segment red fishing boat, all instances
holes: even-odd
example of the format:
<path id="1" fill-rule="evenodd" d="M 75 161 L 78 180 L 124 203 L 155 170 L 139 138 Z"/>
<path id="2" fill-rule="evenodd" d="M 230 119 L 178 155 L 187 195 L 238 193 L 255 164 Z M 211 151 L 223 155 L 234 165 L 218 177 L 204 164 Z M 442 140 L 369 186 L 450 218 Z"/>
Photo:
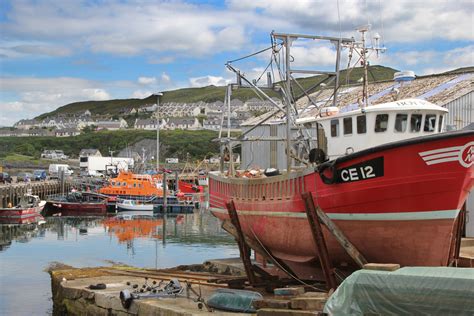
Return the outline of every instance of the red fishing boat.
<path id="1" fill-rule="evenodd" d="M 224 204 L 233 199 L 244 235 L 270 250 L 272 254 L 306 277 L 314 277 L 314 268 L 318 257 L 301 195 L 304 192 L 311 192 L 316 205 L 320 207 L 365 257 L 369 262 L 398 263 L 404 266 L 447 266 L 455 256 L 455 244 L 460 237 L 456 230 L 460 210 L 474 184 L 474 130 L 442 132 L 446 109 L 423 100 L 410 99 L 369 106 L 366 93 L 359 108 L 344 112 L 335 107 L 319 109 L 317 116 L 291 120 L 289 109 L 286 118 L 286 125 L 317 129 L 318 146 L 310 151 L 307 167 L 295 167 L 289 157 L 287 170 L 256 170 L 252 172 L 234 171 L 230 166 L 228 171 L 210 172 L 209 177 L 210 207 L 212 214 L 223 220 L 230 218 Z M 354 265 L 353 261 L 328 231 L 323 230 L 332 262 L 337 267 Z M 283 39 L 284 49 L 290 50 L 286 43 L 297 39 L 298 35 L 276 34 L 274 39 Z M 229 153 L 239 140 L 223 142 Z M 363 45 L 362 61 L 366 50 Z M 292 69 L 288 61 L 285 67 Z"/>
<path id="2" fill-rule="evenodd" d="M 107 212 L 107 203 L 110 201 L 108 196 L 91 192 L 70 192 L 70 193 L 63 195 L 50 196 L 47 201 L 45 208 L 45 216 L 104 216 Z"/>
<path id="3" fill-rule="evenodd" d="M 39 216 L 45 204 L 44 201 L 41 201 L 38 196 L 27 194 L 25 194 L 20 200 L 19 204 L 15 206 L 3 208 L 0 208 L 0 222 L 6 222 L 10 223 L 12 221 L 25 221 L 29 219 L 33 219 Z"/>

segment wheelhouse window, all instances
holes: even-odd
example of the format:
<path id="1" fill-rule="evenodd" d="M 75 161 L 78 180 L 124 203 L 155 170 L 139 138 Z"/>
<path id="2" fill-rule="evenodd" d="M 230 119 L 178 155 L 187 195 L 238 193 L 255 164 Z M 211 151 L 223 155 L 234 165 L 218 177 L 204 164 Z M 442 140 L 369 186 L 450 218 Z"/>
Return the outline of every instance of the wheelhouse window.
<path id="1" fill-rule="evenodd" d="M 413 114 L 411 115 L 410 124 L 410 132 L 419 132 L 421 129 L 422 115 L 420 114 Z"/>
<path id="2" fill-rule="evenodd" d="M 408 115 L 406 114 L 398 114 L 396 115 L 395 124 L 395 131 L 398 132 L 405 132 L 407 127 L 408 117 Z"/>
<path id="3" fill-rule="evenodd" d="M 333 119 L 335 120 L 331 120 L 330 125 L 331 123 L 331 137 L 335 137 L 339 136 L 339 120 L 337 119 Z"/>
<path id="4" fill-rule="evenodd" d="M 424 127 L 424 132 L 434 132 L 436 129 L 436 115 L 434 114 L 428 114 L 425 116 Z"/>
<path id="5" fill-rule="evenodd" d="M 387 130 L 388 124 L 388 114 L 380 114 L 376 116 L 375 127 L 374 131 L 377 132 L 384 132 Z"/>
<path id="6" fill-rule="evenodd" d="M 343 119 L 343 123 L 344 135 L 348 135 L 353 133 L 352 130 L 352 117 L 348 117 Z"/>
<path id="7" fill-rule="evenodd" d="M 439 121 L 438 124 L 438 132 L 441 132 L 442 130 L 444 115 L 440 115 Z"/>
<path id="8" fill-rule="evenodd" d="M 360 115 L 362 116 L 357 116 L 356 120 L 357 122 L 357 132 L 358 134 L 362 134 L 366 133 L 366 116 L 364 115 Z"/>

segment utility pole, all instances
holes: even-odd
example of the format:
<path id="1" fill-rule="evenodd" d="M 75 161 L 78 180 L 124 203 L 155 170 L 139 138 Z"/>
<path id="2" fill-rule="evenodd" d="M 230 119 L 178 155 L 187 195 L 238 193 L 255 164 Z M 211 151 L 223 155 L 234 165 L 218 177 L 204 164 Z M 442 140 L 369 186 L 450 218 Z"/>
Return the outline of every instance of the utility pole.
<path id="1" fill-rule="evenodd" d="M 159 137 L 160 127 L 160 112 L 159 108 L 160 104 L 160 97 L 163 96 L 163 93 L 159 92 L 155 94 L 155 95 L 157 99 L 156 117 L 157 123 L 157 133 L 156 144 L 157 148 L 156 157 L 156 164 L 157 174 L 159 170 L 159 162 L 160 158 L 159 145 L 160 141 Z"/>

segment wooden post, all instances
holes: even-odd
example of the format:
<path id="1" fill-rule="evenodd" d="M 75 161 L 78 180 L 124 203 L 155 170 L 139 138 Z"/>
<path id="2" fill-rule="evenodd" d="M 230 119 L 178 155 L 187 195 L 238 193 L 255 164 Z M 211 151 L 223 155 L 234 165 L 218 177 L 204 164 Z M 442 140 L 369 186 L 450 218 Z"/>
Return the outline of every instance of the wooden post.
<path id="1" fill-rule="evenodd" d="M 458 218 L 456 233 L 455 245 L 454 252 L 454 256 L 453 256 L 455 261 L 459 259 L 461 245 L 462 235 L 465 224 L 466 202 L 461 209 Z"/>
<path id="2" fill-rule="evenodd" d="M 250 255 L 251 250 L 245 242 L 245 238 L 243 234 L 238 216 L 233 200 L 230 200 L 226 205 L 231 222 L 237 230 L 237 234 L 238 236 L 237 241 L 239 248 L 239 250 L 249 282 L 252 286 L 256 284 L 257 280 L 253 270 L 252 269 L 252 265 Z"/>
<path id="3" fill-rule="evenodd" d="M 163 214 L 167 214 L 167 173 L 165 172 L 163 172 L 162 184 L 163 194 Z"/>
<path id="4" fill-rule="evenodd" d="M 352 259 L 357 263 L 361 269 L 364 265 L 368 263 L 364 256 L 357 249 L 349 240 L 344 234 L 324 212 L 318 207 L 316 207 L 315 210 L 317 214 L 319 219 L 326 227 L 333 236 L 345 250 Z M 314 208 L 314 203 L 312 203 L 312 204 Z M 312 202 L 312 195 L 311 200 Z"/>
<path id="5" fill-rule="evenodd" d="M 322 267 L 326 282 L 326 285 L 328 290 L 337 288 L 337 283 L 336 283 L 334 270 L 331 264 L 321 225 L 313 200 L 311 193 L 306 192 L 301 195 L 305 204 L 306 213 L 313 237 L 321 266 Z"/>

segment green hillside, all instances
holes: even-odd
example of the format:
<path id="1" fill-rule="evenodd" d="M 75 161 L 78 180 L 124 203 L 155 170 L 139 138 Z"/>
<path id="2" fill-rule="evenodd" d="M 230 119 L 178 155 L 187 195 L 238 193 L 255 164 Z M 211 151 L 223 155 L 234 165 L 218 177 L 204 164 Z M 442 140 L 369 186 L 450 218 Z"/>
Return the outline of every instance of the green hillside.
<path id="1" fill-rule="evenodd" d="M 77 157 L 81 149 L 86 148 L 94 148 L 98 149 L 106 156 L 110 149 L 117 152 L 132 144 L 144 139 L 156 139 L 156 131 L 134 130 L 122 130 L 120 131 L 103 131 L 91 133 L 84 133 L 80 135 L 72 137 L 4 137 L 0 138 L 0 159 L 10 155 L 16 154 L 25 155 L 30 157 L 39 158 L 42 151 L 46 149 L 62 149 L 66 155 L 73 157 Z M 163 157 L 177 157 L 182 160 L 189 154 L 191 159 L 202 159 L 209 154 L 213 155 L 219 153 L 219 147 L 218 143 L 211 141 L 218 136 L 217 132 L 211 131 L 164 130 L 160 132 L 160 147 Z"/>
<path id="2" fill-rule="evenodd" d="M 40 115 L 38 119 L 61 114 L 70 114 L 88 110 L 93 114 L 101 114 L 118 115 L 123 108 L 136 108 L 145 105 L 156 103 L 156 97 L 150 96 L 144 99 L 126 99 L 102 101 L 87 101 L 71 103 L 58 108 L 54 111 Z M 225 87 L 208 86 L 200 88 L 186 88 L 163 92 L 160 102 L 164 103 L 168 102 L 189 103 L 202 101 L 210 103 L 217 101 L 223 101 L 225 96 Z M 387 67 L 375 65 L 369 67 L 369 81 L 374 81 L 393 80 L 393 74 L 398 70 Z M 363 68 L 354 68 L 349 75 L 349 79 L 346 83 L 346 70 L 341 71 L 341 84 L 351 84 L 356 83 L 363 75 Z M 307 88 L 324 81 L 328 77 L 325 75 L 297 79 L 302 86 Z M 255 93 L 250 89 L 238 89 L 233 92 L 233 98 L 243 101 L 256 97 Z M 280 96 L 274 91 L 267 89 L 266 93 L 272 97 Z M 294 93 L 297 95 L 302 94 L 297 88 Z"/>

